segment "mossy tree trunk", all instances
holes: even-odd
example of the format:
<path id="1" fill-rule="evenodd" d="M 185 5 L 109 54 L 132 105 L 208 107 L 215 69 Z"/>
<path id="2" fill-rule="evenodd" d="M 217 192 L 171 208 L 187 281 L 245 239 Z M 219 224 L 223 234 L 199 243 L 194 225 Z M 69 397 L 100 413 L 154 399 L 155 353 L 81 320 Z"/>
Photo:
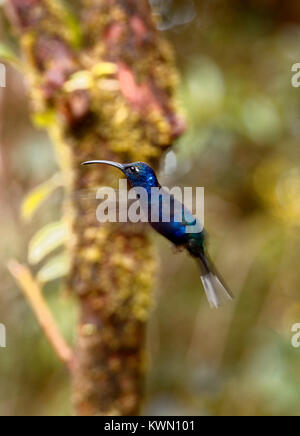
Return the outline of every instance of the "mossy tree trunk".
<path id="1" fill-rule="evenodd" d="M 156 266 L 151 244 L 145 229 L 139 226 L 133 235 L 126 225 L 122 227 L 110 224 L 101 225 L 96 221 L 94 205 L 83 199 L 74 200 L 73 192 L 90 189 L 101 185 L 113 186 L 119 175 L 110 168 L 82 168 L 79 163 L 91 159 L 108 159 L 123 162 L 144 160 L 156 166 L 162 154 L 184 130 L 184 123 L 175 113 L 173 98 L 177 78 L 171 49 L 166 41 L 158 34 L 147 0 L 84 0 L 79 25 L 57 0 L 7 0 L 7 11 L 12 25 L 18 33 L 30 84 L 35 118 L 48 129 L 53 139 L 60 165 L 64 172 L 67 193 L 66 216 L 72 230 L 69 247 L 72 260 L 72 269 L 68 281 L 71 289 L 78 297 L 80 312 L 77 347 L 73 373 L 75 407 L 79 415 L 137 415 L 141 405 L 144 373 L 146 366 L 144 350 L 145 328 L 151 302 Z M 87 213 L 91 205 L 94 213 Z"/>

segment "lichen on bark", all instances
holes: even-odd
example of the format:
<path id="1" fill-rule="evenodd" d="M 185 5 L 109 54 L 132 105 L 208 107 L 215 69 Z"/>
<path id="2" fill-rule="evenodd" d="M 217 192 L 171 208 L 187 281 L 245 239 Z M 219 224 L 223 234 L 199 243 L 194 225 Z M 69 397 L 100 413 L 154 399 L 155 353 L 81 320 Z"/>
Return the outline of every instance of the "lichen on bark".
<path id="1" fill-rule="evenodd" d="M 70 23 L 70 15 L 57 0 L 7 0 L 8 16 L 19 35 L 31 91 L 35 119 L 49 130 L 55 144 L 59 163 L 65 174 L 67 198 L 65 211 L 72 233 L 69 246 L 73 266 L 68 281 L 69 287 L 78 297 L 80 312 L 77 347 L 73 373 L 74 399 L 77 413 L 81 415 L 136 415 L 140 411 L 146 362 L 145 355 L 145 327 L 151 305 L 156 266 L 155 255 L 146 227 L 138 226 L 133 230 L 127 225 L 98 224 L 95 214 L 95 201 L 74 197 L 74 191 L 88 191 L 100 185 L 115 186 L 118 176 L 110 168 L 82 168 L 79 163 L 94 158 L 121 161 L 147 161 L 157 168 L 160 157 L 184 130 L 184 121 L 177 115 L 174 100 L 177 78 L 172 49 L 157 31 L 147 0 L 84 0 L 79 24 L 83 34 L 81 44 Z"/>

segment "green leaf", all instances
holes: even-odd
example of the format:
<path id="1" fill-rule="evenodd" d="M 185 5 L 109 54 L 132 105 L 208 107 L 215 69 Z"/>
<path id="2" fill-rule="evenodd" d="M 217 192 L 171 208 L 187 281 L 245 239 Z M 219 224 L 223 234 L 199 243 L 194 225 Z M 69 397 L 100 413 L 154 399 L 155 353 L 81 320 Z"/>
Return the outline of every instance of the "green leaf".
<path id="1" fill-rule="evenodd" d="M 60 16 L 64 23 L 68 33 L 69 41 L 74 49 L 77 50 L 81 48 L 83 44 L 83 34 L 82 27 L 80 21 L 77 17 L 74 12 L 71 8 L 67 1 L 63 0 L 56 1 L 56 9 L 60 8 Z"/>
<path id="2" fill-rule="evenodd" d="M 37 276 L 38 281 L 43 284 L 60 278 L 65 277 L 68 273 L 70 269 L 70 258 L 67 253 L 63 253 L 50 259 L 41 269 L 38 273 Z"/>
<path id="3" fill-rule="evenodd" d="M 30 221 L 37 210 L 49 197 L 56 189 L 62 185 L 62 178 L 60 172 L 50 179 L 40 185 L 34 189 L 27 195 L 22 204 L 21 212 L 22 218 L 26 221 Z"/>
<path id="4" fill-rule="evenodd" d="M 8 45 L 2 42 L 0 42 L 0 60 L 5 61 L 17 68 L 20 69 L 22 69 L 21 62 L 20 60 L 13 51 Z"/>
<path id="5" fill-rule="evenodd" d="M 68 231 L 67 227 L 65 223 L 60 221 L 60 222 L 51 223 L 42 229 L 34 236 L 30 242 L 29 246 L 28 257 L 29 262 L 34 265 L 39 263 L 42 260 L 49 254 L 55 250 L 60 247 L 66 242 L 68 235 Z"/>
<path id="6" fill-rule="evenodd" d="M 68 29 L 70 33 L 71 38 L 71 42 L 74 48 L 75 49 L 79 49 L 82 47 L 83 43 L 83 35 L 81 26 L 79 20 L 69 11 L 67 11 L 66 18 L 66 23 L 68 27 Z"/>

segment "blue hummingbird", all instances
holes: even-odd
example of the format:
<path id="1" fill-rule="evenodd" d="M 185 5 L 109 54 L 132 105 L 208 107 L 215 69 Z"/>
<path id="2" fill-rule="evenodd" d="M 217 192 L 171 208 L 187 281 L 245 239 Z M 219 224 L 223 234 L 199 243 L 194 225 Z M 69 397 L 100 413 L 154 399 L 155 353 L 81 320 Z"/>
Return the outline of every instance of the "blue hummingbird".
<path id="1" fill-rule="evenodd" d="M 125 175 L 131 186 L 139 193 L 139 188 L 143 188 L 147 194 L 147 203 L 141 203 L 141 207 L 147 208 L 148 221 L 154 230 L 172 242 L 176 247 L 186 249 L 191 256 L 196 260 L 200 270 L 201 279 L 210 307 L 217 308 L 227 299 L 232 300 L 232 294 L 227 290 L 215 269 L 206 252 L 206 241 L 205 232 L 200 224 L 190 211 L 186 209 L 182 203 L 177 200 L 169 193 L 163 190 L 153 169 L 147 164 L 142 162 L 138 162 L 127 164 L 122 164 L 110 161 L 102 160 L 96 160 L 85 162 L 81 165 L 101 164 L 108 165 L 118 168 Z M 162 219 L 163 201 L 170 201 L 170 215 L 168 220 Z M 153 210 L 158 210 L 158 219 L 153 219 Z M 155 190 L 152 188 L 159 188 L 162 195 L 154 195 Z M 202 230 L 193 232 L 191 228 Z M 178 210 L 181 210 L 178 220 Z"/>

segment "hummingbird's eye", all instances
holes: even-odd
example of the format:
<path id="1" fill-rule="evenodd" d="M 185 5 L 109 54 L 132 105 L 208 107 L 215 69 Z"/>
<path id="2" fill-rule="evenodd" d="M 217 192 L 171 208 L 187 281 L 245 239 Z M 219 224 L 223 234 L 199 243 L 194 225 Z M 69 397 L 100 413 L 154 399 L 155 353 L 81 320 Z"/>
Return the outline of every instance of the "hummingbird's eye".
<path id="1" fill-rule="evenodd" d="M 136 167 L 133 166 L 129 168 L 130 173 L 134 174 L 138 174 L 140 170 L 138 169 L 140 168 Z"/>

